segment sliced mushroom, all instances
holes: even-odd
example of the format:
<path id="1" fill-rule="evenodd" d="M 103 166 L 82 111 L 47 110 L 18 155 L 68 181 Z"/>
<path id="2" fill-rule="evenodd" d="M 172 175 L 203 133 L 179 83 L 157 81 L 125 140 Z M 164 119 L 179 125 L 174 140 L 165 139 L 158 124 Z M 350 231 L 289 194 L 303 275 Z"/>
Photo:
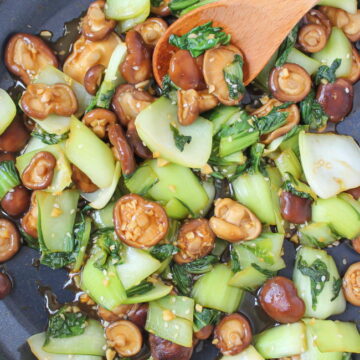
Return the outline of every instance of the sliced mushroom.
<path id="1" fill-rule="evenodd" d="M 16 227 L 10 220 L 4 219 L 0 219 L 0 263 L 6 261 L 10 259 L 19 251 L 21 243 L 20 235 Z"/>
<path id="2" fill-rule="evenodd" d="M 182 264 L 191 262 L 195 260 L 203 257 L 209 254 L 213 250 L 215 241 L 215 235 L 211 229 L 209 225 L 209 221 L 206 219 L 195 219 L 185 222 L 181 227 L 176 242 L 179 252 L 175 254 L 174 259 L 177 263 Z"/>
<path id="3" fill-rule="evenodd" d="M 5 63 L 8 70 L 13 74 L 20 77 L 23 82 L 27 85 L 37 76 L 42 69 L 49 65 L 56 67 L 58 67 L 58 61 L 52 50 L 50 49 L 42 39 L 36 36 L 23 33 L 17 33 L 11 37 L 6 46 L 5 51 Z"/>
<path id="4" fill-rule="evenodd" d="M 98 0 L 90 4 L 86 16 L 82 20 L 81 24 L 82 30 L 82 34 L 88 39 L 94 41 L 98 41 L 103 39 L 112 32 L 115 28 L 117 24 L 115 20 L 107 19 L 105 15 L 105 4 L 106 4 L 104 0 Z"/>
<path id="5" fill-rule="evenodd" d="M 345 34 L 349 39 L 350 41 L 355 42 L 360 40 L 360 10 L 358 10 L 356 14 L 352 14 L 345 11 L 341 9 L 327 6 L 321 6 L 320 11 L 326 15 L 330 20 L 331 24 L 343 30 Z"/>
<path id="6" fill-rule="evenodd" d="M 141 36 L 136 30 L 131 30 L 127 32 L 125 41 L 127 46 L 128 53 L 126 57 L 124 62 L 121 64 L 120 68 L 122 75 L 127 82 L 131 84 L 136 84 L 147 80 L 151 78 L 152 70 L 151 57 L 150 52 Z"/>
<path id="7" fill-rule="evenodd" d="M 90 193 L 94 192 L 98 190 L 98 188 L 91 180 L 88 176 L 77 167 L 71 163 L 72 175 L 71 177 L 77 189 L 81 191 L 81 192 Z"/>
<path id="8" fill-rule="evenodd" d="M 84 79 L 84 86 L 87 92 L 92 95 L 96 95 L 97 92 L 101 84 L 105 70 L 105 66 L 101 64 L 99 64 L 92 66 L 86 73 Z"/>
<path id="9" fill-rule="evenodd" d="M 241 51 L 233 45 L 229 45 L 225 46 L 222 46 L 208 50 L 205 52 L 203 68 L 203 72 L 206 84 L 207 84 L 209 92 L 217 97 L 222 104 L 230 106 L 238 105 L 244 95 L 239 95 L 239 97 L 235 99 L 231 98 L 229 91 L 229 88 L 224 76 L 224 68 L 232 64 L 235 58 L 235 55 L 239 55 L 242 57 Z"/>
<path id="10" fill-rule="evenodd" d="M 101 139 L 105 138 L 107 131 L 109 126 L 116 124 L 116 119 L 117 121 L 116 115 L 112 112 L 108 110 L 100 108 L 92 110 L 84 115 L 82 122 L 87 126 Z"/>
<path id="11" fill-rule="evenodd" d="M 71 87 L 65 84 L 59 84 L 54 85 L 34 84 L 29 85 L 23 94 L 20 101 L 24 113 L 30 117 L 40 120 L 45 119 L 48 115 L 53 114 L 61 116 L 70 116 L 76 113 L 78 109 L 78 104 L 77 99 Z"/>
<path id="12" fill-rule="evenodd" d="M 210 220 L 210 226 L 217 237 L 232 242 L 244 241 L 254 239 L 259 236 L 262 228 L 261 223 L 258 219 L 249 209 L 237 202 L 229 198 L 215 200 L 215 208 L 214 215 Z"/>
<path id="13" fill-rule="evenodd" d="M 106 67 L 108 66 L 111 56 L 115 48 L 122 42 L 118 35 L 113 32 L 103 40 L 94 42 L 82 36 L 74 43 L 72 52 L 65 61 L 63 68 L 64 73 L 68 75 L 73 79 L 84 85 L 84 79 L 87 72 L 90 68 L 98 64 L 100 64 Z"/>
<path id="14" fill-rule="evenodd" d="M 120 239 L 128 245 L 138 248 L 150 247 L 155 245 L 165 237 L 168 227 L 168 219 L 165 211 L 162 206 L 154 202 L 147 200 L 136 194 L 129 194 L 120 198 L 117 202 L 114 208 L 113 217 L 116 232 Z"/>
<path id="15" fill-rule="evenodd" d="M 202 70 L 204 56 L 200 56 L 194 59 L 187 50 L 179 50 L 173 54 L 170 60 L 168 73 L 170 78 L 172 82 L 183 90 L 202 90 L 206 89 L 206 86 Z"/>
<path id="16" fill-rule="evenodd" d="M 287 102 L 300 102 L 308 95 L 311 90 L 312 82 L 310 77 L 306 70 L 299 65 L 290 63 L 287 63 L 282 66 L 274 68 L 270 73 L 269 82 L 269 86 L 272 93 L 274 97 L 280 101 Z"/>
<path id="17" fill-rule="evenodd" d="M 30 203 L 30 198 L 31 194 L 26 188 L 20 185 L 14 188 L 7 193 L 1 200 L 1 206 L 5 213 L 11 216 L 16 217 L 20 215 L 26 211 L 29 207 Z"/>
<path id="18" fill-rule="evenodd" d="M 243 350 L 250 345 L 252 338 L 252 333 L 250 325 L 247 319 L 243 316 L 237 313 L 225 316 L 215 328 L 214 335 L 214 340 L 213 342 L 223 355 L 230 355 L 230 356 L 239 354 Z"/>
<path id="19" fill-rule="evenodd" d="M 142 141 L 138 134 L 134 121 L 131 121 L 128 125 L 127 131 L 126 133 L 126 137 L 129 143 L 133 149 L 136 155 L 143 159 L 151 159 L 153 156 L 152 152 L 150 151 Z"/>
<path id="20" fill-rule="evenodd" d="M 7 128 L 4 133 L 0 135 L 0 150 L 10 152 L 17 152 L 23 149 L 27 143 L 30 137 L 30 135 L 25 126 L 23 121 L 22 121 L 20 116 L 16 116 L 12 122 Z"/>
<path id="21" fill-rule="evenodd" d="M 163 17 L 170 15 L 171 15 L 171 11 L 168 5 L 172 1 L 170 0 L 162 0 L 159 6 L 151 6 L 151 13 Z"/>
<path id="22" fill-rule="evenodd" d="M 343 279 L 343 289 L 346 300 L 350 303 L 356 306 L 360 306 L 360 262 L 356 262 L 349 267 L 346 272 Z"/>
<path id="23" fill-rule="evenodd" d="M 304 26 L 300 29 L 298 37 L 298 41 L 301 47 L 307 52 L 314 53 L 318 52 L 323 49 L 326 45 L 328 37 L 326 30 L 322 25 L 314 24 L 310 24 Z"/>
<path id="24" fill-rule="evenodd" d="M 113 151 L 116 159 L 120 162 L 122 170 L 125 175 L 129 175 L 133 173 L 136 168 L 136 164 L 133 151 L 128 142 L 127 141 L 126 137 L 122 128 L 119 124 L 113 124 L 108 127 L 108 135 L 110 143 L 114 146 Z"/>
<path id="25" fill-rule="evenodd" d="M 36 195 L 36 191 L 34 191 L 31 196 L 30 207 L 28 211 L 21 220 L 20 222 L 22 227 L 25 232 L 26 233 L 34 238 L 38 237 L 37 227 L 38 219 L 38 209 Z"/>
<path id="26" fill-rule="evenodd" d="M 135 86 L 129 84 L 121 85 L 117 88 L 112 100 L 112 107 L 114 111 L 117 115 L 120 120 L 123 126 L 127 126 L 130 122 L 135 120 L 138 114 L 153 102 L 155 101 L 155 98 L 145 91 L 138 90 Z"/>
<path id="27" fill-rule="evenodd" d="M 206 90 L 202 91 L 196 91 L 192 89 L 190 90 L 178 90 L 177 93 L 178 105 L 177 110 L 178 120 L 180 124 L 185 126 L 190 125 L 199 117 L 200 113 L 210 110 L 216 107 L 219 102 L 217 98 Z"/>
<path id="28" fill-rule="evenodd" d="M 174 343 L 156 336 L 156 335 L 150 333 L 149 338 L 149 342 L 150 346 L 151 354 L 154 360 L 190 360 L 191 356 L 193 352 L 193 347 L 185 347 Z"/>
<path id="29" fill-rule="evenodd" d="M 139 24 L 133 29 L 140 33 L 146 45 L 150 46 L 151 48 L 155 46 L 158 41 L 162 36 L 165 32 L 167 30 L 168 26 L 166 22 L 160 18 L 149 18 L 144 22 Z"/>
<path id="30" fill-rule="evenodd" d="M 118 354 L 124 357 L 130 357 L 135 355 L 140 352 L 143 342 L 142 335 L 139 329 L 136 325 L 129 321 L 125 320 L 121 320 L 111 324 L 106 328 L 105 332 L 107 340 L 110 346 L 114 348 Z"/>
<path id="31" fill-rule="evenodd" d="M 325 29 L 327 38 L 329 37 L 331 33 L 332 27 L 331 23 L 328 17 L 322 12 L 316 9 L 312 9 L 305 15 L 304 19 L 304 23 L 307 24 L 311 24 L 322 25 Z"/>
<path id="32" fill-rule="evenodd" d="M 286 108 L 277 111 L 289 113 L 286 120 L 286 124 L 272 132 L 268 134 L 262 135 L 261 142 L 265 144 L 270 144 L 274 140 L 279 137 L 287 133 L 300 122 L 300 112 L 297 106 L 294 104 Z M 258 117 L 262 117 L 267 115 L 273 108 L 282 105 L 282 103 L 275 99 L 270 99 L 268 102 L 258 109 L 250 114 Z"/>
<path id="33" fill-rule="evenodd" d="M 352 49 L 352 67 L 350 75 L 345 78 L 347 80 L 354 84 L 360 79 L 360 55 L 358 51 L 354 46 Z"/>
<path id="34" fill-rule="evenodd" d="M 353 87 L 350 82 L 344 79 L 340 78 L 333 83 L 321 84 L 318 88 L 316 97 L 317 101 L 321 104 L 325 112 L 329 116 L 329 120 L 336 123 L 341 121 L 351 112 L 353 105 L 354 96 L 354 92 Z"/>

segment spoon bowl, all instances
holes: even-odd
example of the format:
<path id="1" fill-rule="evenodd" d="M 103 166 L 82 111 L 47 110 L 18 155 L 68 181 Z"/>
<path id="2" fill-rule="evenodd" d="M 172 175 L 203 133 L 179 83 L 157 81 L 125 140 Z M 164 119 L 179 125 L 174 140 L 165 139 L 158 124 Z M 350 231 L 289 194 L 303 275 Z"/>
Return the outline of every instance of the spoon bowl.
<path id="1" fill-rule="evenodd" d="M 244 73 L 244 81 L 245 85 L 249 84 L 261 71 L 291 30 L 310 9 L 317 4 L 318 0 L 221 0 L 196 9 L 183 16 L 171 25 L 156 45 L 153 58 L 153 72 L 157 83 L 161 86 L 163 77 L 167 74 L 171 57 L 178 49 L 168 42 L 170 35 L 174 34 L 180 36 L 185 34 L 194 28 L 212 20 L 212 25 L 222 27 L 226 33 L 231 34 L 231 43 L 240 49 L 245 58 Z"/>

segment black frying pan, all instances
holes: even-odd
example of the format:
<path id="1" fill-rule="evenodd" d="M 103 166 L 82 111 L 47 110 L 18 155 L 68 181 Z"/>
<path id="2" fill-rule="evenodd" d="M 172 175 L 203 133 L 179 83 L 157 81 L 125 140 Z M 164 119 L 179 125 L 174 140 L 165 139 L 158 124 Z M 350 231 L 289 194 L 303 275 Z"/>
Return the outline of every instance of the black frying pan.
<path id="1" fill-rule="evenodd" d="M 54 271 L 42 266 L 38 268 L 33 265 L 33 259 L 38 258 L 38 252 L 24 246 L 19 254 L 9 262 L 0 266 L 4 267 L 14 279 L 14 288 L 10 296 L 0 302 L 0 360 L 27 360 L 34 359 L 26 343 L 26 339 L 31 335 L 44 330 L 48 318 L 45 301 L 38 288 L 50 287 L 61 303 L 74 300 L 74 295 L 71 291 L 62 289 L 68 277 L 65 270 Z M 14 81 L 4 67 L 3 58 L 3 50 L 7 37 L 14 32 L 25 32 L 37 34 L 44 30 L 50 30 L 53 34 L 52 41 L 62 36 L 64 23 L 80 16 L 90 2 L 89 0 L 0 0 L 0 87 L 6 89 L 13 85 Z M 360 141 L 360 85 L 358 85 L 355 94 L 355 103 L 353 112 L 346 120 L 338 126 L 338 132 L 351 135 Z M 335 248 L 329 249 L 329 253 L 334 256 L 342 276 L 349 264 L 360 260 L 359 255 L 354 252 L 345 240 L 341 245 Z M 267 318 L 255 304 L 255 297 L 247 295 L 240 310 L 251 318 L 255 331 L 261 331 L 267 324 Z M 203 344 L 202 349 L 198 348 L 193 357 L 194 360 L 210 360 L 215 359 L 217 353 L 210 344 Z M 285 242 L 285 248 L 287 267 L 281 274 L 291 277 L 295 250 L 292 244 Z M 347 321 L 355 321 L 360 328 L 360 309 L 348 304 L 346 313 L 335 318 Z"/>

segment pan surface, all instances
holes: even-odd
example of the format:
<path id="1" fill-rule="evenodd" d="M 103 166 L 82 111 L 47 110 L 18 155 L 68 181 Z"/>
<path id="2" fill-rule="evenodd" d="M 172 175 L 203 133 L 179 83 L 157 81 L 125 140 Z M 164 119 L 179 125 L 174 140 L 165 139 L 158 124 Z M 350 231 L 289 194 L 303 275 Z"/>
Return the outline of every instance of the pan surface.
<path id="1" fill-rule="evenodd" d="M 74 296 L 71 291 L 63 289 L 67 276 L 64 270 L 54 271 L 42 266 L 38 267 L 33 265 L 33 259 L 38 259 L 38 252 L 24 246 L 21 251 L 10 261 L 2 266 L 7 270 L 14 280 L 14 288 L 10 296 L 0 302 L 0 360 L 30 360 L 34 359 L 26 343 L 26 338 L 37 332 L 43 331 L 46 325 L 48 316 L 46 310 L 45 297 L 39 292 L 38 287 L 50 287 L 61 303 L 73 300 Z M 63 24 L 68 21 L 79 17 L 89 4 L 90 0 L 0 0 L 0 87 L 6 89 L 13 85 L 14 81 L 5 69 L 3 61 L 3 51 L 6 40 L 9 35 L 16 32 L 23 32 L 38 34 L 43 30 L 52 31 L 54 40 L 63 35 Z M 350 135 L 360 141 L 360 85 L 358 85 L 355 94 L 355 100 L 353 112 L 346 120 L 338 126 L 338 132 Z M 359 260 L 359 255 L 352 250 L 346 240 L 339 246 L 328 250 L 335 257 L 341 276 L 349 265 Z M 241 311 L 251 319 L 256 331 L 260 331 L 264 326 L 264 321 L 255 314 L 254 299 L 250 294 L 244 301 Z M 192 360 L 211 360 L 216 358 L 216 352 L 210 344 L 205 344 L 202 349 L 197 349 L 193 356 Z M 348 304 L 346 312 L 336 318 L 347 321 L 355 321 L 360 328 L 360 309 Z M 291 277 L 295 250 L 292 244 L 285 242 L 286 262 L 288 266 L 282 273 L 287 276 Z"/>

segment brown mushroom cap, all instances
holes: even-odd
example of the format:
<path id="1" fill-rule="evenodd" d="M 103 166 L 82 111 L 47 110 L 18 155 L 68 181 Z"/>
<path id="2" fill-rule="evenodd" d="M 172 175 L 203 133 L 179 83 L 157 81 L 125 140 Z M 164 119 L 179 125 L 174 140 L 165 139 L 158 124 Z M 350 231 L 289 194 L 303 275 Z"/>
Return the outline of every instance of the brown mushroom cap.
<path id="1" fill-rule="evenodd" d="M 234 355 L 238 354 L 251 344 L 252 337 L 252 333 L 250 325 L 247 319 L 243 316 L 237 313 L 225 316 L 215 328 L 214 335 L 214 340 L 213 342 L 223 355 Z"/>
<path id="2" fill-rule="evenodd" d="M 30 198 L 31 194 L 30 191 L 21 185 L 18 185 L 6 194 L 1 200 L 1 206 L 5 213 L 11 216 L 16 217 L 25 212 L 29 208 L 30 202 Z"/>
<path id="3" fill-rule="evenodd" d="M 25 126 L 23 121 L 22 121 L 20 116 L 16 116 L 12 122 L 7 128 L 4 133 L 0 135 L 0 150 L 10 152 L 17 152 L 23 149 L 30 137 L 30 135 Z"/>
<path id="4" fill-rule="evenodd" d="M 20 235 L 16 227 L 10 220 L 4 219 L 0 219 L 0 263 L 8 260 L 11 258 L 19 251 L 21 243 L 20 239 Z"/>
<path id="5" fill-rule="evenodd" d="M 180 251 L 173 257 L 175 261 L 180 264 L 188 263 L 205 256 L 209 254 L 213 250 L 215 241 L 215 235 L 211 229 L 209 225 L 209 221 L 206 219 L 195 219 L 186 222 L 181 226 L 176 243 Z"/>
<path id="6" fill-rule="evenodd" d="M 5 59 L 4 59 L 7 69 L 13 74 L 20 77 L 23 82 L 27 85 L 35 78 L 42 69 L 48 65 L 58 67 L 58 61 L 52 50 L 51 50 L 41 38 L 33 35 L 22 33 L 17 33 L 10 38 L 5 49 Z"/>
<path id="7" fill-rule="evenodd" d="M 100 306 L 98 306 L 97 313 L 100 318 L 106 321 L 111 322 L 118 321 L 116 320 L 126 319 L 130 311 L 132 311 L 138 308 L 140 304 L 135 304 L 127 305 L 123 304 L 118 306 L 111 311 L 108 310 Z"/>
<path id="8" fill-rule="evenodd" d="M 222 104 L 230 106 L 236 105 L 242 100 L 243 95 L 237 99 L 233 99 L 230 97 L 228 85 L 225 80 L 224 73 L 224 68 L 229 65 L 233 63 L 235 55 L 242 55 L 241 51 L 233 45 L 229 45 L 225 46 L 222 46 L 208 50 L 205 52 L 203 68 L 203 72 L 206 84 L 207 84 L 209 92 L 217 97 Z"/>
<path id="9" fill-rule="evenodd" d="M 327 38 L 329 37 L 331 33 L 332 27 L 331 23 L 328 17 L 322 12 L 316 9 L 312 9 L 305 15 L 304 19 L 304 23 L 307 24 L 313 24 L 322 25 L 326 30 L 326 34 Z"/>
<path id="10" fill-rule="evenodd" d="M 344 78 L 349 81 L 353 84 L 355 84 L 360 78 L 360 55 L 358 51 L 354 46 L 352 49 L 352 67 L 350 75 L 347 77 Z"/>
<path id="11" fill-rule="evenodd" d="M 101 84 L 105 71 L 105 67 L 101 64 L 99 64 L 92 66 L 86 73 L 84 79 L 84 86 L 87 92 L 92 95 L 96 95 L 97 92 Z"/>
<path id="12" fill-rule="evenodd" d="M 52 85 L 38 84 L 29 85 L 20 100 L 22 109 L 27 116 L 41 120 L 45 119 L 48 115 L 53 114 L 61 116 L 70 116 L 76 113 L 78 109 L 78 103 L 74 92 L 69 85 L 60 83 Z"/>
<path id="13" fill-rule="evenodd" d="M 352 240 L 352 245 L 354 250 L 359 254 L 360 254 L 360 236 L 358 237 L 357 238 Z"/>
<path id="14" fill-rule="evenodd" d="M 289 108 L 278 110 L 280 112 L 284 112 L 289 113 L 286 120 L 286 124 L 272 132 L 268 134 L 262 135 L 261 142 L 265 144 L 270 144 L 274 140 L 279 137 L 287 133 L 300 122 L 300 112 L 298 106 L 294 104 L 287 107 Z M 254 115 L 258 117 L 262 117 L 267 115 L 273 108 L 282 105 L 282 103 L 275 99 L 270 99 L 268 102 L 258 109 L 252 112 L 251 115 Z"/>
<path id="15" fill-rule="evenodd" d="M 127 48 L 128 52 L 124 62 L 120 66 L 120 68 L 122 75 L 127 82 L 131 84 L 136 84 L 150 79 L 152 72 L 151 56 L 150 52 L 141 36 L 136 30 L 131 30 L 127 32 L 125 41 L 126 41 Z"/>
<path id="16" fill-rule="evenodd" d="M 150 333 L 149 338 L 149 342 L 150 346 L 151 354 L 154 360 L 190 360 L 191 356 L 193 352 L 193 347 L 185 347 L 174 343 L 156 336 L 156 335 Z"/>
<path id="17" fill-rule="evenodd" d="M 77 167 L 75 165 L 71 164 L 72 173 L 71 177 L 77 189 L 81 191 L 81 192 L 90 193 L 94 192 L 98 190 L 98 188 L 91 180 L 88 176 Z"/>
<path id="18" fill-rule="evenodd" d="M 300 102 L 308 95 L 311 90 L 312 82 L 310 77 L 306 70 L 299 65 L 290 63 L 287 63 L 282 66 L 274 68 L 270 73 L 269 82 L 269 86 L 272 93 L 274 97 L 280 101 L 287 102 L 287 101 L 296 102 Z"/>
<path id="19" fill-rule="evenodd" d="M 280 197 L 280 202 L 281 214 L 283 219 L 295 224 L 303 224 L 311 220 L 311 208 L 312 200 L 307 198 L 303 198 L 286 191 L 282 191 Z"/>
<path id="20" fill-rule="evenodd" d="M 205 340 L 209 338 L 212 334 L 213 333 L 214 327 L 213 325 L 207 325 L 200 330 L 194 333 L 195 338 L 199 340 Z"/>
<path id="21" fill-rule="evenodd" d="M 151 13 L 163 17 L 171 15 L 171 11 L 168 5 L 172 1 L 170 0 L 163 0 L 160 5 L 161 6 L 157 7 L 151 6 Z"/>
<path id="22" fill-rule="evenodd" d="M 356 306 L 360 306 L 360 262 L 359 262 L 352 264 L 347 270 L 344 276 L 343 281 L 343 289 L 346 300 L 352 304 Z"/>
<path id="23" fill-rule="evenodd" d="M 113 32 L 103 40 L 94 42 L 89 40 L 82 36 L 74 43 L 72 52 L 65 61 L 63 68 L 64 73 L 68 75 L 83 85 L 85 76 L 88 70 L 95 65 L 100 64 L 106 67 L 108 66 L 112 53 L 117 46 L 122 43 L 118 35 Z"/>
<path id="24" fill-rule="evenodd" d="M 320 51 L 326 46 L 327 40 L 327 36 L 326 29 L 322 25 L 314 24 L 310 24 L 304 26 L 300 29 L 298 37 L 298 41 L 300 45 L 306 52 L 315 53 Z"/>
<path id="25" fill-rule="evenodd" d="M 115 20 L 107 19 L 104 12 L 105 4 L 105 0 L 98 0 L 90 4 L 86 16 L 82 20 L 81 24 L 82 28 L 82 34 L 88 39 L 92 41 L 98 41 L 104 39 L 109 33 L 113 31 L 116 26 L 117 22 Z"/>
<path id="26" fill-rule="evenodd" d="M 321 84 L 318 88 L 316 97 L 317 101 L 321 104 L 325 112 L 329 116 L 329 120 L 336 123 L 341 121 L 351 112 L 353 105 L 354 94 L 353 87 L 350 82 L 344 79 L 340 78 L 333 83 Z"/>
<path id="27" fill-rule="evenodd" d="M 38 238 L 37 226 L 38 220 L 38 209 L 36 195 L 36 191 L 34 191 L 31 196 L 31 198 L 30 207 L 28 211 L 21 220 L 20 222 L 23 229 L 27 234 L 35 238 Z"/>
<path id="28" fill-rule="evenodd" d="M 112 107 L 114 111 L 117 115 L 120 121 L 123 126 L 127 126 L 130 122 L 135 120 L 138 114 L 153 102 L 155 101 L 155 98 L 145 91 L 138 90 L 134 85 L 126 84 L 117 87 L 116 91 L 112 99 Z"/>
<path id="29" fill-rule="evenodd" d="M 135 194 L 129 194 L 120 198 L 115 205 L 113 215 L 115 230 L 120 239 L 128 245 L 138 248 L 150 247 L 155 245 L 166 236 L 168 228 L 168 219 L 165 211 L 162 206 L 154 202 L 146 200 L 140 196 Z"/>
<path id="30" fill-rule="evenodd" d="M 352 14 L 345 11 L 341 9 L 328 6 L 321 6 L 320 11 L 326 15 L 330 20 L 331 24 L 343 30 L 345 34 L 349 39 L 350 41 L 355 42 L 360 40 L 360 10 L 358 10 L 356 14 Z"/>
<path id="31" fill-rule="evenodd" d="M 119 355 L 126 357 L 130 357 L 135 355 L 141 351 L 143 341 L 141 332 L 137 326 L 131 322 L 126 320 L 121 320 L 111 324 L 106 328 L 105 332 L 107 340 L 110 346 L 116 350 Z"/>
<path id="32" fill-rule="evenodd" d="M 156 44 L 163 34 L 164 34 L 168 27 L 167 23 L 162 19 L 160 18 L 155 18 L 151 17 L 153 18 L 149 18 L 144 22 L 139 24 L 133 29 L 140 33 L 146 45 L 150 46 L 151 47 L 155 47 Z"/>
<path id="33" fill-rule="evenodd" d="M 110 125 L 116 124 L 117 120 L 116 116 L 113 112 L 106 109 L 98 108 L 90 111 L 83 116 L 82 122 L 92 130 L 98 137 L 102 139 L 106 137 L 107 130 Z"/>
<path id="34" fill-rule="evenodd" d="M 135 121 L 134 120 L 130 122 L 129 122 L 126 134 L 126 137 L 130 145 L 133 149 L 136 155 L 143 159 L 151 159 L 153 156 L 152 152 L 146 147 L 139 136 L 135 125 Z"/>
<path id="35" fill-rule="evenodd" d="M 229 198 L 215 200 L 215 210 L 214 215 L 210 220 L 209 224 L 214 233 L 220 238 L 230 242 L 235 242 L 255 239 L 260 233 L 262 228 L 261 223 L 255 215 L 245 206 Z"/>
<path id="36" fill-rule="evenodd" d="M 202 72 L 202 65 L 204 57 L 202 55 L 194 59 L 187 50 L 179 50 L 173 54 L 170 60 L 168 73 L 171 80 L 179 87 L 183 90 L 201 90 L 206 88 L 206 86 Z"/>

